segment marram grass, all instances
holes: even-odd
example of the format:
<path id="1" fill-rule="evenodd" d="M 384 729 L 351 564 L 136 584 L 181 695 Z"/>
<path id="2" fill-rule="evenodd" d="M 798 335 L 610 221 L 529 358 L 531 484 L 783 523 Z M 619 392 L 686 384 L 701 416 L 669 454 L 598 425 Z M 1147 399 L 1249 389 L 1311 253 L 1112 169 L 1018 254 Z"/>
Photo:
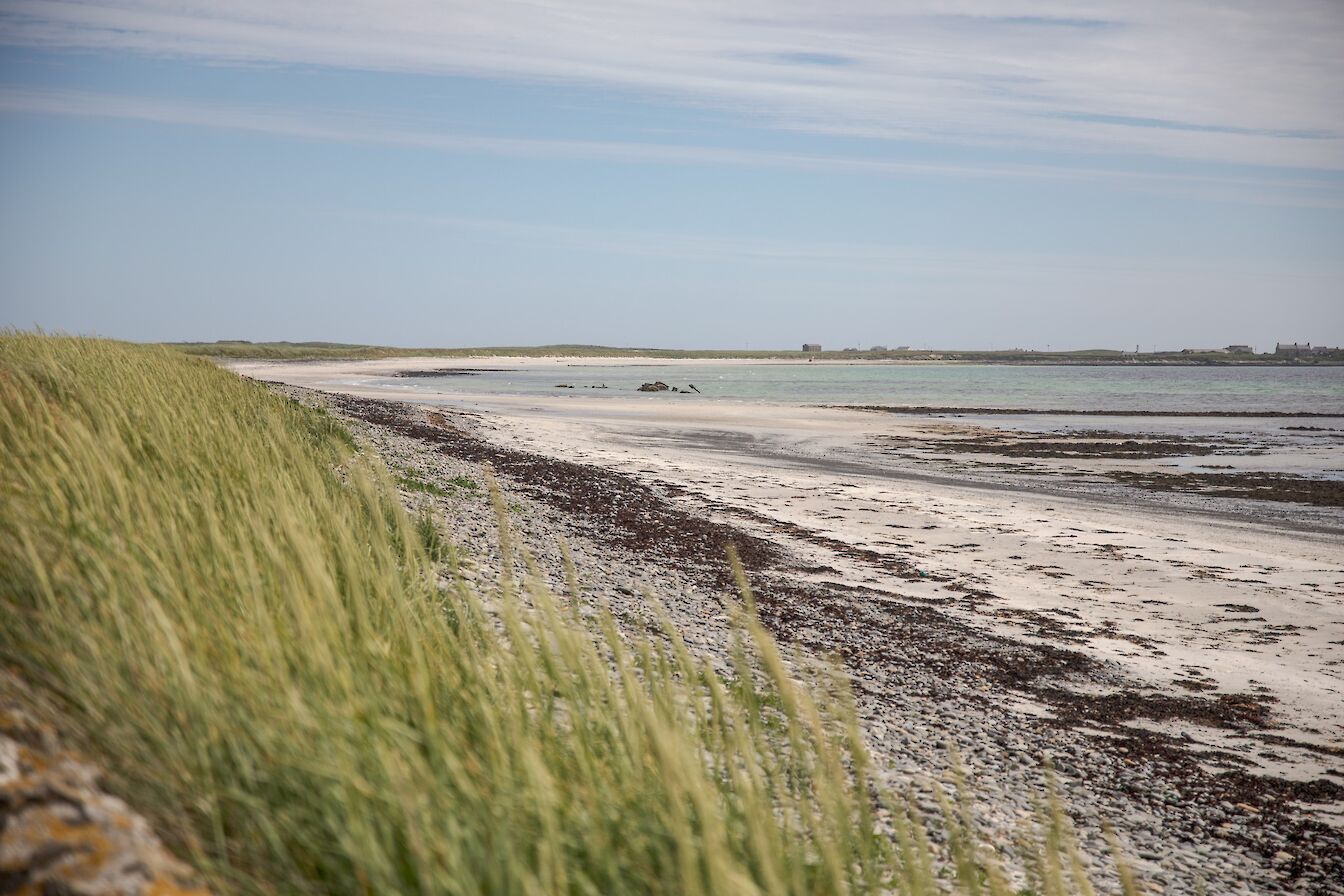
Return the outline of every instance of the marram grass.
<path id="1" fill-rule="evenodd" d="M 121 792 L 224 892 L 490 894 L 1007 892 L 965 811 L 950 805 L 943 820 L 947 846 L 938 854 L 904 801 L 881 797 L 864 752 L 847 689 L 820 669 L 799 685 L 747 607 L 737 612 L 734 674 L 726 678 L 689 653 L 670 626 L 650 637 L 619 633 L 609 613 L 584 620 L 572 599 L 506 578 L 491 593 L 475 593 L 454 575 L 432 521 L 407 517 L 388 472 L 333 419 L 198 359 L 164 348 L 8 332 L 0 344 L 0 653 L 64 709 Z M 1044 812 L 1028 869 L 1040 893 L 1091 892 L 1076 845 L 1058 808 Z"/>

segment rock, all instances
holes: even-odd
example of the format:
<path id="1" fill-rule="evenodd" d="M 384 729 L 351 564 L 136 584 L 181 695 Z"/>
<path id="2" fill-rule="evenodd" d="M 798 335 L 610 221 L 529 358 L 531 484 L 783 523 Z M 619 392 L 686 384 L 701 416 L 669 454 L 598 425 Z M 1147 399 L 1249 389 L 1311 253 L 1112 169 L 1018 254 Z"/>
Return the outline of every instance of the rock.
<path id="1" fill-rule="evenodd" d="M 15 706 L 0 706 L 0 814 L 5 819 L 0 844 L 0 881 L 6 892 L 60 893 L 69 896 L 143 896 L 150 894 L 208 895 L 193 870 L 169 853 L 145 821 L 121 800 L 102 791 L 98 768 L 60 747 L 55 733 Z"/>
<path id="2" fill-rule="evenodd" d="M 647 392 L 656 392 L 669 391 L 669 387 L 666 383 L 659 381 L 651 383 L 644 383 L 639 387 L 638 391 Z"/>

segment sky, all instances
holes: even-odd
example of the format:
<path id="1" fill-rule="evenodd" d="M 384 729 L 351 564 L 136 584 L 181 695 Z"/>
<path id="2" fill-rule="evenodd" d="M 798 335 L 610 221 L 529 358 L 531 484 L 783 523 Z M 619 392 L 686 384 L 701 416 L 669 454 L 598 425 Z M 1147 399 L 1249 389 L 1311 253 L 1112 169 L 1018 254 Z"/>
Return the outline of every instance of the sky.
<path id="1" fill-rule="evenodd" d="M 317 4 L 280 0 L 0 0 L 0 325 L 143 340 L 322 340 L 409 346 L 585 344 L 698 348 L 865 347 L 1175 349 L 1245 343 L 1270 351 L 1276 341 L 1344 344 L 1344 1 L 1198 0 L 908 0 L 554 0 L 344 0 Z"/>

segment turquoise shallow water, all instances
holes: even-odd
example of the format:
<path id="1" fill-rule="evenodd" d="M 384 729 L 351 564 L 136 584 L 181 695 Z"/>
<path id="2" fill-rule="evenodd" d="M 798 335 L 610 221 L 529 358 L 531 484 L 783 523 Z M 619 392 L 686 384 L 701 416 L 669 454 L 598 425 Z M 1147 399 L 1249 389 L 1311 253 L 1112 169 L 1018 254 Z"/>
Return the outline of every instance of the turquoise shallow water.
<path id="1" fill-rule="evenodd" d="M 1246 412 L 1253 411 L 1306 412 L 1344 416 L 1344 367 L 1037 367 L 990 365 L 873 365 L 725 364 L 569 366 L 561 362 L 553 365 L 464 376 L 421 378 L 377 378 L 381 382 L 419 390 L 522 395 L 555 394 L 561 382 L 579 387 L 585 396 L 619 395 L 627 398 L 642 382 L 660 380 L 683 388 L 693 383 L 707 400 L 776 401 L 816 404 L 906 405 L 1072 411 Z M 646 395 L 649 400 L 668 400 L 666 395 Z M 607 391 L 582 387 L 608 385 Z"/>

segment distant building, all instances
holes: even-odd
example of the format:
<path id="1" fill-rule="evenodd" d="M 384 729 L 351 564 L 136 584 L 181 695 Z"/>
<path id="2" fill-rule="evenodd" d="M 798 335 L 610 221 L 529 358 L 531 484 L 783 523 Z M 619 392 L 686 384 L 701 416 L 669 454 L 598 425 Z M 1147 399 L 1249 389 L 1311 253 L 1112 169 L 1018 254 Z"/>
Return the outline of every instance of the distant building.
<path id="1" fill-rule="evenodd" d="M 856 347 L 847 347 L 841 350 L 844 352 L 859 352 L 860 350 Z"/>
<path id="2" fill-rule="evenodd" d="M 802 351 L 807 352 L 819 352 L 823 350 L 821 344 L 815 343 L 806 343 L 802 345 Z"/>
<path id="3" fill-rule="evenodd" d="M 889 350 L 886 346 L 878 345 L 874 345 L 868 350 L 871 352 L 885 352 Z"/>
<path id="4" fill-rule="evenodd" d="M 1254 354 L 1254 349 L 1251 345 L 1233 344 L 1225 347 L 1225 351 L 1229 353 L 1240 354 Z"/>
<path id="5" fill-rule="evenodd" d="M 1319 355 L 1332 354 L 1344 352 L 1344 348 L 1320 345 L 1314 346 L 1309 343 L 1292 343 L 1288 344 L 1278 343 L 1275 350 L 1275 355 L 1286 357 L 1297 357 L 1307 355 Z"/>
<path id="6" fill-rule="evenodd" d="M 910 345 L 904 345 L 902 346 L 897 346 L 895 351 L 910 351 Z"/>

